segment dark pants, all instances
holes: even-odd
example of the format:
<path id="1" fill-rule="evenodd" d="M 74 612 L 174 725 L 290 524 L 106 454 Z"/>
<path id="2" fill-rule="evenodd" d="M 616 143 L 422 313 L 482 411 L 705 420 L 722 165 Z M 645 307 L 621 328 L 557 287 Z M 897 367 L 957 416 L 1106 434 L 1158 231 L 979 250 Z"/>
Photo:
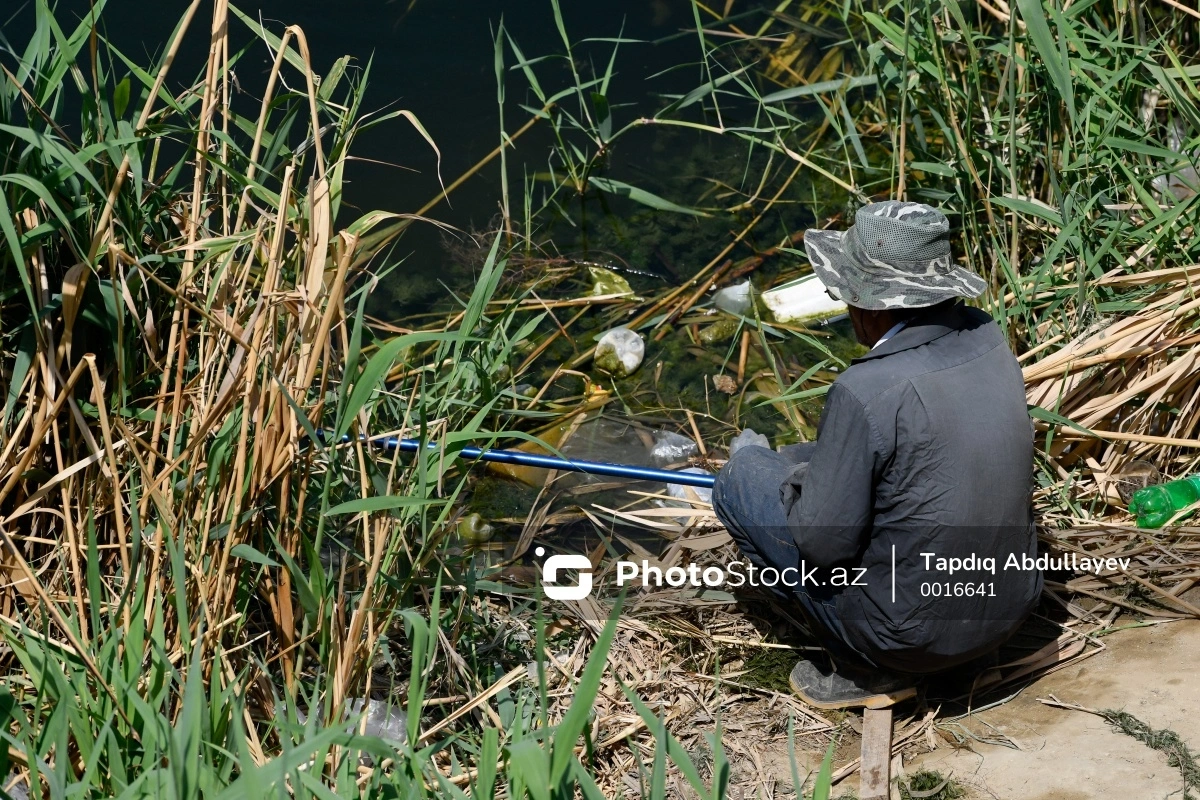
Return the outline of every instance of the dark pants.
<path id="1" fill-rule="evenodd" d="M 746 559 L 759 569 L 771 568 L 778 570 L 798 568 L 801 558 L 786 518 L 779 490 L 784 480 L 795 467 L 811 458 L 815 442 L 786 447 L 780 452 L 757 446 L 748 446 L 738 450 L 717 476 L 713 493 L 713 508 Z M 875 667 L 873 660 L 852 646 L 847 640 L 845 627 L 837 615 L 834 595 L 822 588 L 798 586 L 794 587 L 764 587 L 782 601 L 795 604 L 837 663 Z"/>

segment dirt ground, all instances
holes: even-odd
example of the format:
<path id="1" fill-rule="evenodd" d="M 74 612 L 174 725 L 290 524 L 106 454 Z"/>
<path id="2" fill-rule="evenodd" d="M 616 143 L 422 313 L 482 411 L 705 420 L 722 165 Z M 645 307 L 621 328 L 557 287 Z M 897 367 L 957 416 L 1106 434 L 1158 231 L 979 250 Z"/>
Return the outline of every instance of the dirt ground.
<path id="1" fill-rule="evenodd" d="M 1061 701 L 1098 709 L 1119 709 L 1131 714 L 1154 729 L 1173 729 L 1193 751 L 1200 750 L 1200 684 L 1195 675 L 1200 654 L 1200 622 L 1188 620 L 1118 632 L 1104 639 L 1108 650 L 1036 681 L 1010 702 L 962 721 L 981 738 L 995 739 L 1000 732 L 1016 747 L 970 742 L 969 748 L 942 747 L 904 764 L 906 773 L 927 767 L 950 775 L 968 790 L 968 798 L 999 798 L 1006 800 L 1089 800 L 1093 798 L 1118 798 L 1134 800 L 1183 797 L 1180 769 L 1168 766 L 1166 756 L 1138 740 L 1115 730 L 1106 720 L 1092 714 L 1048 706 L 1037 700 L 1052 695 Z M 857 787 L 857 776 L 842 785 Z"/>

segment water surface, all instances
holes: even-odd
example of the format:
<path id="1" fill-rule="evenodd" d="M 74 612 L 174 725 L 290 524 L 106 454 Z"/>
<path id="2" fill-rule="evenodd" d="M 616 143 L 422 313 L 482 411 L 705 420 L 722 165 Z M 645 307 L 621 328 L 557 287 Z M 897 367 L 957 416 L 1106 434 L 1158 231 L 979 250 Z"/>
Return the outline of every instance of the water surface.
<path id="1" fill-rule="evenodd" d="M 403 108 L 415 113 L 441 149 L 441 177 L 447 184 L 499 144 L 501 124 L 494 45 L 501 23 L 530 59 L 565 52 L 550 2 L 522 0 L 397 0 L 345 0 L 336 4 L 309 0 L 242 0 L 236 7 L 277 34 L 289 23 L 304 29 L 317 73 L 324 74 L 342 55 L 351 55 L 359 68 L 371 67 L 364 108 L 377 113 Z M 699 45 L 694 30 L 694 17 L 688 0 L 612 0 L 602 3 L 562 0 L 563 19 L 572 41 L 622 36 L 644 42 L 622 45 L 609 97 L 624 106 L 616 111 L 618 123 L 653 112 L 664 104 L 661 95 L 686 92 L 703 82 Z M 439 193 L 437 157 L 408 123 L 399 118 L 362 135 L 352 152 L 358 158 L 347 171 L 347 214 L 372 208 L 411 213 Z M 406 259 L 380 296 L 394 305 L 375 312 L 394 318 L 427 305 L 440 292 L 436 281 L 457 275 L 436 231 L 422 225 L 408 233 L 394 255 Z M 136 62 L 146 65 L 156 62 L 187 4 L 182 2 L 148 3 L 143 0 L 108 0 L 102 15 L 101 32 Z M 498 160 L 477 174 L 430 214 L 461 229 L 486 230 L 499 211 L 501 180 Z M 655 145 L 656 133 L 637 134 L 614 152 L 610 174 L 659 189 L 680 170 L 678 160 L 663 159 L 665 144 Z M 235 70 L 248 113 L 254 113 L 274 56 L 241 22 L 231 17 L 232 48 L 251 47 Z M 179 92 L 201 74 L 208 47 L 209 4 L 203 4 L 170 75 L 171 90 Z M 549 129 L 541 124 L 520 140 L 509 158 L 509 181 L 515 195 L 521 194 L 523 175 L 546 171 L 551 139 Z M 505 70 L 504 127 L 512 132 L 530 116 L 520 105 L 540 106 L 520 71 Z M 32 30 L 33 2 L 7 10 L 0 22 L 8 46 L 20 52 Z M 585 77 L 605 68 L 612 43 L 582 43 L 575 52 L 576 67 Z M 555 58 L 536 65 L 539 81 L 548 92 L 571 85 L 567 59 Z M 68 31 L 91 7 L 85 0 L 65 0 L 57 5 L 59 22 Z M 516 61 L 511 50 L 503 55 L 509 67 Z M 683 147 L 695 147 L 695 137 L 689 137 Z"/>

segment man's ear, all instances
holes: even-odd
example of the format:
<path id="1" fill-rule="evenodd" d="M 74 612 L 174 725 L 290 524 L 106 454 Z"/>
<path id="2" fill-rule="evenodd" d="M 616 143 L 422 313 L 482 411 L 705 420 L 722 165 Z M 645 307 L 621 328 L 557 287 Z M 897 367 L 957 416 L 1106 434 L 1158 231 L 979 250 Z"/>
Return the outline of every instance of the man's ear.
<path id="1" fill-rule="evenodd" d="M 848 315 L 857 341 L 864 346 L 871 346 L 867 344 L 868 335 L 865 327 L 865 321 L 863 315 L 867 312 L 853 306 L 848 306 Z"/>

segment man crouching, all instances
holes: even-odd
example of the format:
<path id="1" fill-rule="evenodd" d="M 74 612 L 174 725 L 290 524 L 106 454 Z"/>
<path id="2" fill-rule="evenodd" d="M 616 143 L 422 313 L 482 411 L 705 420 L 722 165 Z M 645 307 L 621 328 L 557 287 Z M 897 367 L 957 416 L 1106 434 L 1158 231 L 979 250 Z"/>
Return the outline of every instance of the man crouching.
<path id="1" fill-rule="evenodd" d="M 716 512 L 751 564 L 781 570 L 803 564 L 859 577 L 853 581 L 815 580 L 782 594 L 795 603 L 829 652 L 832 666 L 802 660 L 792 673 L 792 686 L 805 700 L 819 707 L 884 707 L 915 693 L 916 676 L 942 671 L 996 650 L 1032 611 L 1043 585 L 1040 571 L 996 569 L 996 565 L 1037 552 L 1031 505 L 1033 438 L 1020 368 L 993 319 L 959 300 L 983 293 L 984 281 L 951 261 L 948 218 L 924 204 L 890 201 L 860 208 L 853 226 L 845 232 L 808 230 L 804 243 L 815 272 L 831 295 L 847 303 L 856 336 L 871 351 L 855 360 L 829 389 L 816 441 L 775 450 L 753 445 L 737 450 L 716 479 L 713 500 Z M 993 565 L 991 570 L 938 571 L 937 564 Z"/>

